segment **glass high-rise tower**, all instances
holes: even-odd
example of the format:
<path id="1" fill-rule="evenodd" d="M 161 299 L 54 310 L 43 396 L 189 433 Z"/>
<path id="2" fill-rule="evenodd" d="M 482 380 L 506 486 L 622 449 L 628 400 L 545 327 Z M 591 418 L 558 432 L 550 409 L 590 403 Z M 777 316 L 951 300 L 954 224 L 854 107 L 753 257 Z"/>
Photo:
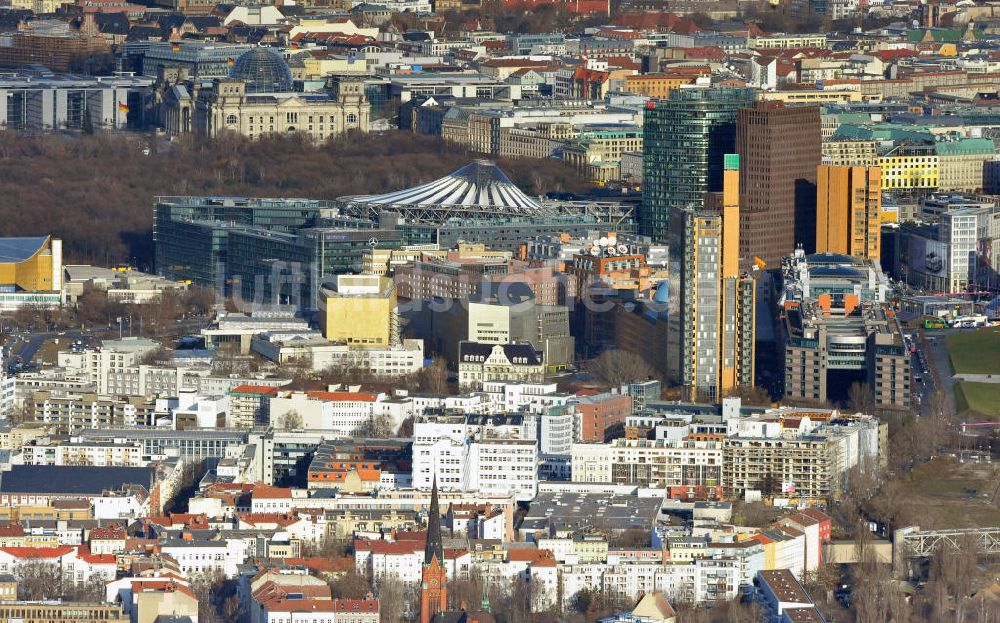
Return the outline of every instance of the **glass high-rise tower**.
<path id="1" fill-rule="evenodd" d="M 668 99 L 651 102 L 644 115 L 644 193 L 639 222 L 641 232 L 658 240 L 667 239 L 670 209 L 696 209 L 702 208 L 706 191 L 721 191 L 723 176 L 723 156 L 735 152 L 737 112 L 753 105 L 755 90 L 746 88 L 689 88 L 674 90 Z"/>

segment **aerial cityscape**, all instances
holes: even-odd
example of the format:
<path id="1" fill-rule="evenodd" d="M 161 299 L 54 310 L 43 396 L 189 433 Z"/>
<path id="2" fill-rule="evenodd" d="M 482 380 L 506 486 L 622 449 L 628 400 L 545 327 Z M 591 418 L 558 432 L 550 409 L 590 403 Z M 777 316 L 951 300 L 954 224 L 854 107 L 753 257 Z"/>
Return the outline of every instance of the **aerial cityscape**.
<path id="1" fill-rule="evenodd" d="M 1000 623 L 1000 0 L 0 0 L 0 623 Z"/>

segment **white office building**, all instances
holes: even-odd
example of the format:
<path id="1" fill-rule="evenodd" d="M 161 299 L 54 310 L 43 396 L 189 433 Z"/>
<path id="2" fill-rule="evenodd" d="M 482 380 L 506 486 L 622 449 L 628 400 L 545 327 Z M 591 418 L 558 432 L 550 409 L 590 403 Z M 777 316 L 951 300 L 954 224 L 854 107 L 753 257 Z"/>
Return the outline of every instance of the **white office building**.
<path id="1" fill-rule="evenodd" d="M 419 418 L 414 425 L 413 464 L 413 487 L 419 489 L 429 489 L 436 477 L 439 489 L 477 492 L 482 495 L 512 495 L 519 501 L 532 500 L 537 493 L 538 477 L 537 461 L 538 455 L 534 420 L 518 414 L 493 416 L 457 415 Z"/>

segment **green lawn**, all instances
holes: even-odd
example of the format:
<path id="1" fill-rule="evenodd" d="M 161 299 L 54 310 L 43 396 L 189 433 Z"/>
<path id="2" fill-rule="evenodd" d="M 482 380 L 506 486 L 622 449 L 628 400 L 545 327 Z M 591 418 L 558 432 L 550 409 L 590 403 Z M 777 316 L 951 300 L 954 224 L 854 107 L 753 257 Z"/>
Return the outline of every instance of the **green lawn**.
<path id="1" fill-rule="evenodd" d="M 954 374 L 1000 374 L 1000 328 L 991 327 L 977 330 L 966 330 L 952 333 L 947 336 L 946 343 Z"/>
<path id="2" fill-rule="evenodd" d="M 961 381 L 954 386 L 956 413 L 961 414 L 967 411 L 971 411 L 984 417 L 993 420 L 1000 419 L 1000 383 L 980 383 Z"/>

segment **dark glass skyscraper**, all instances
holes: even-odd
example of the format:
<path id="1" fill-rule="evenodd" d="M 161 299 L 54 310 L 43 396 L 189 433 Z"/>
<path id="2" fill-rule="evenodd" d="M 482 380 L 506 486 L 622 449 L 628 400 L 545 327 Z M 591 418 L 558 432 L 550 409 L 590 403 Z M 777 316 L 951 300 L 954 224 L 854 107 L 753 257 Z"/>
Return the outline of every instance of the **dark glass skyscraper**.
<path id="1" fill-rule="evenodd" d="M 724 154 L 735 152 L 737 112 L 753 105 L 755 90 L 744 88 L 691 88 L 674 90 L 668 99 L 656 101 L 644 112 L 644 194 L 639 222 L 641 233 L 663 241 L 668 235 L 670 208 L 701 209 L 706 191 L 720 191 L 722 187 Z"/>

